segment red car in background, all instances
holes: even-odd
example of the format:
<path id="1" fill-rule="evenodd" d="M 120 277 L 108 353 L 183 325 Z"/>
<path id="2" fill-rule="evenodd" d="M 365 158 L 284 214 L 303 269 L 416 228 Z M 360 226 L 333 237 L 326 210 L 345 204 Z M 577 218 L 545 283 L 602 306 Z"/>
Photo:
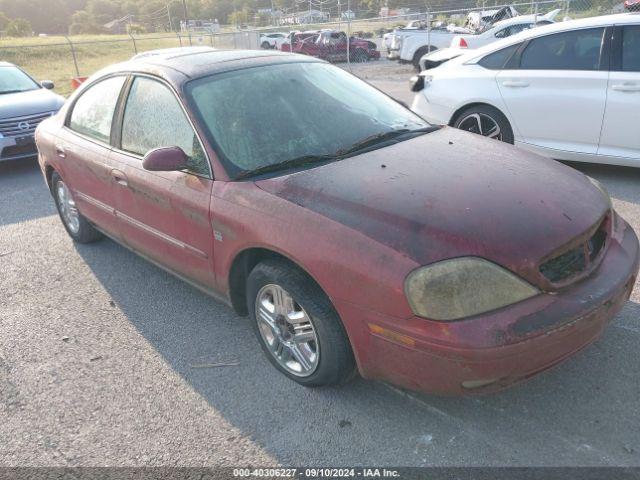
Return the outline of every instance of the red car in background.
<path id="1" fill-rule="evenodd" d="M 346 33 L 341 31 L 321 31 L 315 36 L 311 36 L 300 42 L 294 45 L 294 52 L 312 56 L 332 62 L 346 61 L 348 55 L 351 61 L 356 62 L 365 62 L 371 60 L 376 60 L 380 58 L 380 54 L 375 43 L 367 40 L 354 37 L 350 37 L 348 44 Z"/>
<path id="2" fill-rule="evenodd" d="M 631 11 L 640 11 L 640 0 L 625 0 L 624 5 L 625 9 Z"/>
<path id="3" fill-rule="evenodd" d="M 72 95 L 58 114 L 43 121 L 35 132 L 41 168 L 67 233 L 78 243 L 97 241 L 103 233 L 250 317 L 259 344 L 272 364 L 287 377 L 307 387 L 347 382 L 355 372 L 412 389 L 453 394 L 497 390 L 552 367 L 596 340 L 628 299 L 638 273 L 639 245 L 633 229 L 618 215 L 601 184 L 567 166 L 496 141 L 448 127 L 434 127 L 391 98 L 346 71 L 315 58 L 269 51 L 236 50 L 150 56 L 113 66 L 92 76 Z"/>

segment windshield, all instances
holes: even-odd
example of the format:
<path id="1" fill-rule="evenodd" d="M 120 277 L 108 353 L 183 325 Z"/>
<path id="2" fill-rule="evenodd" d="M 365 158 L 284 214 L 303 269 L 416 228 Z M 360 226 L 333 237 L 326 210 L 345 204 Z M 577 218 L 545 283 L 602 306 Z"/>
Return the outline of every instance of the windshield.
<path id="1" fill-rule="evenodd" d="M 214 75 L 189 82 L 186 89 L 188 99 L 231 177 L 236 177 L 243 173 L 301 158 L 337 156 L 366 140 L 367 148 L 372 149 L 370 139 L 380 138 L 381 145 L 392 136 L 394 130 L 398 133 L 429 128 L 429 124 L 406 108 L 371 86 L 339 68 L 328 64 L 308 62 L 274 65 L 246 69 Z"/>
<path id="2" fill-rule="evenodd" d="M 20 69 L 12 66 L 0 67 L 0 94 L 9 93 L 14 93 L 31 90 L 38 89 L 39 85 Z"/>

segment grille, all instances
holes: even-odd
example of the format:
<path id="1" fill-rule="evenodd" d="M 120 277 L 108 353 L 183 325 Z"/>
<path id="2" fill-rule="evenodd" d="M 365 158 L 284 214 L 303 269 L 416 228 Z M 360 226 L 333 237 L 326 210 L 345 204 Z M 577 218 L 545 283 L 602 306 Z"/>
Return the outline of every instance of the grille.
<path id="1" fill-rule="evenodd" d="M 9 119 L 0 119 L 0 135 L 7 137 L 21 136 L 33 134 L 39 123 L 45 119 L 50 117 L 53 113 L 47 112 L 38 114 L 18 117 L 14 117 Z"/>
<path id="2" fill-rule="evenodd" d="M 566 252 L 547 261 L 540 266 L 539 270 L 544 277 L 551 282 L 556 283 L 568 279 L 585 271 L 598 256 L 604 248 L 607 237 L 607 218 L 601 222 L 595 233 L 583 243 Z"/>

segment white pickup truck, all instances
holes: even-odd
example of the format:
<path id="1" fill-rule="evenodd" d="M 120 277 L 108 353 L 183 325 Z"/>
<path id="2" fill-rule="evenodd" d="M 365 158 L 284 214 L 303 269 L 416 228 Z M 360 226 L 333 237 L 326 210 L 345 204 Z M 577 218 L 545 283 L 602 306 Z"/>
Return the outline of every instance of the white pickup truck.
<path id="1" fill-rule="evenodd" d="M 398 60 L 402 63 L 412 63 L 418 68 L 420 58 L 427 53 L 434 50 L 448 47 L 456 34 L 443 28 L 433 28 L 429 30 L 425 29 L 399 29 L 393 32 L 388 52 L 388 59 L 393 60 Z"/>

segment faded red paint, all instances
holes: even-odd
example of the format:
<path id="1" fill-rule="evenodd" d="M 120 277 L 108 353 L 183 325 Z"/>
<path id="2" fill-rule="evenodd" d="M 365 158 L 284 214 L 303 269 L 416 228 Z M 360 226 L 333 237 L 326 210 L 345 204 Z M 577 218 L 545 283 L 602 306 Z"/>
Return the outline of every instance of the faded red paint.
<path id="1" fill-rule="evenodd" d="M 234 260 L 244 250 L 257 247 L 280 253 L 301 267 L 319 283 L 333 303 L 348 333 L 361 374 L 410 388 L 439 393 L 465 393 L 462 382 L 495 379 L 496 383 L 474 391 L 489 391 L 517 382 L 552 366 L 595 340 L 628 298 L 638 271 L 639 254 L 637 237 L 627 223 L 611 210 L 602 195 L 582 174 L 559 163 L 528 154 L 507 145 L 448 128 L 372 152 L 313 169 L 259 181 L 230 181 L 211 145 L 205 143 L 215 180 L 179 172 L 151 172 L 143 169 L 141 159 L 78 136 L 63 126 L 70 102 L 59 115 L 42 123 L 37 134 L 41 170 L 56 169 L 71 189 L 81 213 L 119 241 L 212 294 L 230 302 L 229 273 Z M 544 293 L 508 307 L 460 321 L 440 322 L 414 316 L 404 294 L 404 279 L 417 267 L 448 258 L 468 255 L 480 256 L 506 267 L 540 288 Z M 582 241 L 604 219 L 609 234 L 603 252 L 580 280 L 560 285 L 551 284 L 539 272 L 542 261 Z M 180 96 L 186 76 L 160 66 L 136 65 L 144 74 L 157 75 L 172 84 Z M 56 153 L 59 146 L 65 147 L 65 159 Z"/>

